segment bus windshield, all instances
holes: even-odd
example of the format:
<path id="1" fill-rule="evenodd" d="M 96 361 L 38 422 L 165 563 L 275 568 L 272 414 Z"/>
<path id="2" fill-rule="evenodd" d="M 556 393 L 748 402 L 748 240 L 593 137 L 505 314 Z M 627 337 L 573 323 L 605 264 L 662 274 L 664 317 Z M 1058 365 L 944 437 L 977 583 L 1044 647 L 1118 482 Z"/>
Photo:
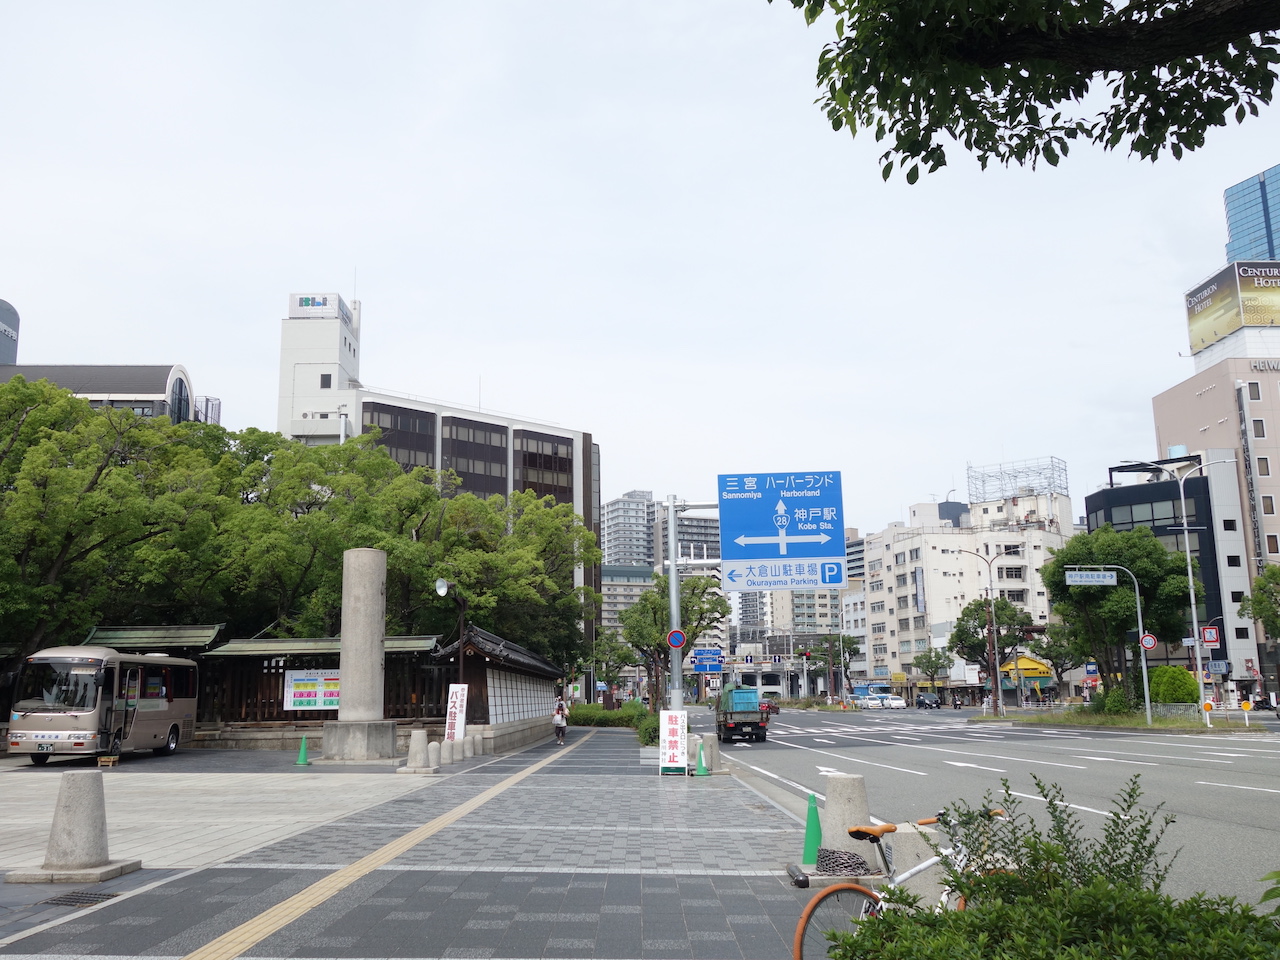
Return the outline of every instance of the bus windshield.
<path id="1" fill-rule="evenodd" d="M 91 710 L 97 706 L 98 688 L 96 681 L 96 666 L 91 664 L 50 661 L 31 661 L 23 663 L 12 710 L 24 714 L 50 712 L 54 713 Z"/>

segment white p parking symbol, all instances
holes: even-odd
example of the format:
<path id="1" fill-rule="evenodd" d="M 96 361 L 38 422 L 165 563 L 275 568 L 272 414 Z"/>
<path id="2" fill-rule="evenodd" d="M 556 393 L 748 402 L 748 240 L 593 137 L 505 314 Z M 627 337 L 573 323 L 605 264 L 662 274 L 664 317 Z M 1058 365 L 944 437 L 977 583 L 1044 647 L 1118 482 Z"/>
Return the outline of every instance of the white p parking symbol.
<path id="1" fill-rule="evenodd" d="M 842 573 L 843 565 L 838 562 L 823 562 L 821 565 L 821 573 L 820 575 L 822 583 L 838 583 L 842 581 Z"/>

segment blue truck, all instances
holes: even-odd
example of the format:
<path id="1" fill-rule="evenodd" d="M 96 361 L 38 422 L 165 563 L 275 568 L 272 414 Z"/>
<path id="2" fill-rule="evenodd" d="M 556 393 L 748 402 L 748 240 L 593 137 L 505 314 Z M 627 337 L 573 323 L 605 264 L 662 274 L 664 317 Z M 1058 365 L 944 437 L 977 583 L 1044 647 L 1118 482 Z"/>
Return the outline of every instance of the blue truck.
<path id="1" fill-rule="evenodd" d="M 738 738 L 762 742 L 766 741 L 769 718 L 767 712 L 761 708 L 758 691 L 754 687 L 736 686 L 726 686 L 716 700 L 716 732 L 719 742 L 726 743 Z"/>

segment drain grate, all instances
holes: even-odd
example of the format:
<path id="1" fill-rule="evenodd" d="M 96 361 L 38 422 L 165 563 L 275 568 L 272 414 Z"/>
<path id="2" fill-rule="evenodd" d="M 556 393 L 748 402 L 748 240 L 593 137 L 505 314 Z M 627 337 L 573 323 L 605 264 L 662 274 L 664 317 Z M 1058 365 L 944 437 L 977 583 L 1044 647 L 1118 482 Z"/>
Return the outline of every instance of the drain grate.
<path id="1" fill-rule="evenodd" d="M 119 894 L 109 893 L 69 892 L 40 902 L 39 905 L 47 905 L 81 907 L 93 905 L 104 902 L 117 896 Z"/>

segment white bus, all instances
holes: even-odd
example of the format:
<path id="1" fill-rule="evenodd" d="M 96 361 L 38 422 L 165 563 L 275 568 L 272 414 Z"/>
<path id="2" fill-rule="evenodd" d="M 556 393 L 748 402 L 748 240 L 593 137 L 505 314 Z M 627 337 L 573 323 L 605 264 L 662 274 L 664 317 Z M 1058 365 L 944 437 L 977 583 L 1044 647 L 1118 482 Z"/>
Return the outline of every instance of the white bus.
<path id="1" fill-rule="evenodd" d="M 46 648 L 25 659 L 18 670 L 8 730 L 9 754 L 29 754 L 33 763 L 44 764 L 53 756 L 112 754 L 150 749 L 158 755 L 170 754 L 193 738 L 198 684 L 195 662 L 158 654 L 123 654 L 106 647 L 78 646 Z"/>

